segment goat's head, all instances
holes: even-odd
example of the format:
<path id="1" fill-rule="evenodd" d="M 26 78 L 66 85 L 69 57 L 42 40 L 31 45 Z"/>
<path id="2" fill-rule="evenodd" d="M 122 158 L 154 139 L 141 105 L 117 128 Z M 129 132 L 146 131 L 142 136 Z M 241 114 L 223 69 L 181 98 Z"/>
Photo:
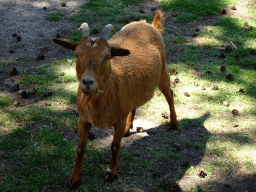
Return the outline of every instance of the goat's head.
<path id="1" fill-rule="evenodd" d="M 86 22 L 77 30 L 82 30 L 83 34 L 83 38 L 79 42 L 75 42 L 67 39 L 58 39 L 54 38 L 53 41 L 57 44 L 69 49 L 73 50 L 76 57 L 76 68 L 77 76 L 80 82 L 80 87 L 84 94 L 89 95 L 94 92 L 99 91 L 103 85 L 107 82 L 110 76 L 111 72 L 111 65 L 110 61 L 112 57 L 119 56 L 126 56 L 130 54 L 129 50 L 118 47 L 111 47 L 107 41 L 107 37 L 109 33 L 114 27 L 110 24 L 106 25 L 100 33 L 99 37 L 91 38 L 89 32 L 89 28 Z"/>

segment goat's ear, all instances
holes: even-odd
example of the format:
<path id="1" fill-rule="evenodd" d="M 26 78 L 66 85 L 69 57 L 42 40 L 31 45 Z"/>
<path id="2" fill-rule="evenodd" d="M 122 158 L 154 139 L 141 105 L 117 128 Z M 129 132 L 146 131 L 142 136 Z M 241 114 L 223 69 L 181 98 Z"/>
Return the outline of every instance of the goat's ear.
<path id="1" fill-rule="evenodd" d="M 70 49 L 74 51 L 75 51 L 76 47 L 77 47 L 78 43 L 70 40 L 68 39 L 61 39 L 53 38 L 53 42 L 65 48 Z"/>
<path id="2" fill-rule="evenodd" d="M 130 54 L 130 51 L 126 49 L 115 47 L 111 47 L 111 58 L 117 56 L 126 56 Z"/>

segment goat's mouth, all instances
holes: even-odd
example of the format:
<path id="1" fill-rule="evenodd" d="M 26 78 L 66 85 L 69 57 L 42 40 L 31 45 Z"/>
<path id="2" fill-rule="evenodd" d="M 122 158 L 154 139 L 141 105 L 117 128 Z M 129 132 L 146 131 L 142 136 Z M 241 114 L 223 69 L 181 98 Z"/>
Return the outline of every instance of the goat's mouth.
<path id="1" fill-rule="evenodd" d="M 93 91 L 94 90 L 87 90 L 81 89 L 84 94 L 87 95 L 91 94 Z"/>

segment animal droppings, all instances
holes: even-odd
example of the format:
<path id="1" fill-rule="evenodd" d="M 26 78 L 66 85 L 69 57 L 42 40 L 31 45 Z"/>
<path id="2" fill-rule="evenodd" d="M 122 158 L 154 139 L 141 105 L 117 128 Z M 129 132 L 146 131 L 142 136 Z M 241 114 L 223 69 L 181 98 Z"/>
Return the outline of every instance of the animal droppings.
<path id="1" fill-rule="evenodd" d="M 12 75 L 17 75 L 18 73 L 18 71 L 16 67 L 13 67 L 10 72 L 10 75 L 14 76 Z"/>
<path id="2" fill-rule="evenodd" d="M 229 73 L 226 77 L 227 80 L 229 81 L 233 81 L 234 77 L 230 74 Z"/>
<path id="3" fill-rule="evenodd" d="M 43 60 L 44 58 L 44 57 L 43 53 L 39 53 L 38 56 L 38 60 Z"/>
<path id="4" fill-rule="evenodd" d="M 212 85 L 212 90 L 218 90 L 218 86 L 216 85 Z"/>
<path id="5" fill-rule="evenodd" d="M 220 71 L 224 72 L 226 68 L 225 65 L 221 65 L 220 67 Z"/>
<path id="6" fill-rule="evenodd" d="M 202 168 L 200 168 L 197 173 L 197 176 L 201 178 L 205 178 L 207 175 L 206 171 Z"/>
<path id="7" fill-rule="evenodd" d="M 237 109 L 233 109 L 232 112 L 233 115 L 238 115 L 239 113 Z"/>

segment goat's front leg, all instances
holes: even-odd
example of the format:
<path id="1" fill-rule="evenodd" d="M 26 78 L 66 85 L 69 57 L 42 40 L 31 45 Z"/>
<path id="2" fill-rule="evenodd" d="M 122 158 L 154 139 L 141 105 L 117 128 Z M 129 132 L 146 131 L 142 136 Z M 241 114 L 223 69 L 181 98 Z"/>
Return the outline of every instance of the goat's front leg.
<path id="1" fill-rule="evenodd" d="M 80 117 L 79 119 L 78 126 L 79 139 L 79 143 L 77 149 L 77 153 L 76 162 L 73 170 L 71 175 L 68 180 L 67 185 L 68 188 L 73 189 L 77 188 L 79 185 L 79 180 L 81 172 L 82 163 L 84 154 L 86 153 L 86 146 L 88 138 L 89 132 L 90 134 L 91 124 L 88 122 L 83 122 Z"/>
<path id="2" fill-rule="evenodd" d="M 105 180 L 107 181 L 111 181 L 117 178 L 118 176 L 118 172 L 117 174 L 118 168 L 118 155 L 120 147 L 121 140 L 124 134 L 126 125 L 126 118 L 122 120 L 123 121 L 114 126 L 114 135 L 113 140 L 111 146 L 112 155 L 110 165 L 106 171 L 105 174 Z"/>

